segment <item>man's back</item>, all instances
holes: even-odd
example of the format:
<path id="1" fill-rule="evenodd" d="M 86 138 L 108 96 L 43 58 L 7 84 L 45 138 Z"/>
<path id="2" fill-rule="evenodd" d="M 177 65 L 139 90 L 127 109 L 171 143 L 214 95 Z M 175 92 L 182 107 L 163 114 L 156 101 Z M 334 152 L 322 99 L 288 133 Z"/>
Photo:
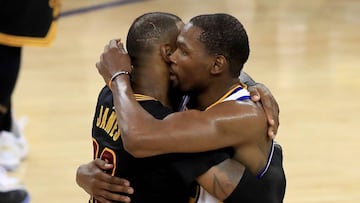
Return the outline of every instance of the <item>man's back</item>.
<path id="1" fill-rule="evenodd" d="M 135 192 L 130 198 L 133 203 L 151 202 L 166 203 L 170 202 L 175 203 L 187 203 L 189 199 L 189 192 L 192 188 L 191 187 L 192 182 L 211 167 L 230 157 L 228 151 L 222 150 L 191 154 L 168 154 L 143 158 L 136 158 L 130 154 L 125 150 L 117 124 L 112 93 L 108 87 L 104 87 L 101 91 L 97 102 L 93 124 L 92 134 L 94 150 L 94 158 L 99 158 L 105 160 L 114 165 L 114 167 L 111 171 L 107 171 L 109 174 L 129 180 Z M 135 96 L 140 105 L 157 119 L 161 119 L 173 112 L 153 98 L 145 95 L 135 94 Z"/>
<path id="2" fill-rule="evenodd" d="M 150 202 L 154 201 L 159 202 L 187 202 L 188 196 L 185 186 L 178 175 L 170 167 L 171 157 L 166 155 L 147 158 L 135 158 L 124 149 L 123 145 L 117 125 L 115 111 L 113 108 L 113 98 L 110 88 L 104 87 L 99 96 L 94 118 L 92 135 L 94 148 L 94 158 L 100 158 L 114 164 L 114 169 L 106 172 L 112 175 L 128 179 L 136 192 L 131 196 L 132 202 Z M 172 111 L 153 98 L 142 95 L 136 95 L 138 102 L 156 118 L 161 119 Z"/>

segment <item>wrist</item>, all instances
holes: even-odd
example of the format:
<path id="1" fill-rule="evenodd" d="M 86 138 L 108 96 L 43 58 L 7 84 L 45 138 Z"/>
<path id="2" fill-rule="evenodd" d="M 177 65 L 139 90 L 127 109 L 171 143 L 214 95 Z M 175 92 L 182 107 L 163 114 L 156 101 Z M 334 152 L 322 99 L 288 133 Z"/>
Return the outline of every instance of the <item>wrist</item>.
<path id="1" fill-rule="evenodd" d="M 111 89 L 112 84 L 114 80 L 120 76 L 125 75 L 129 76 L 130 79 L 131 75 L 129 71 L 119 71 L 115 73 L 114 73 L 108 83 L 109 88 Z"/>

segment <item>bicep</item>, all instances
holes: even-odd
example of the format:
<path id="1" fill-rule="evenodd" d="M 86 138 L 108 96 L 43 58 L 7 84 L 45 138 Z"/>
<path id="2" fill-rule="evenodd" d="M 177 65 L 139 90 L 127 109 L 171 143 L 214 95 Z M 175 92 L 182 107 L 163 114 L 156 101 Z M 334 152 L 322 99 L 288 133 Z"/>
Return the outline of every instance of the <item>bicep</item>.
<path id="1" fill-rule="evenodd" d="M 258 114 L 260 112 L 253 106 L 250 107 L 245 104 L 238 104 L 234 102 L 215 107 L 207 111 L 197 111 L 181 112 L 173 114 L 167 117 L 162 121 L 166 127 L 162 129 L 169 139 L 164 139 L 160 141 L 164 149 L 169 152 L 196 152 L 207 151 L 232 146 L 239 145 L 246 142 L 254 137 L 253 134 L 258 132 L 258 127 L 265 124 L 264 117 Z"/>
<path id="2" fill-rule="evenodd" d="M 212 111 L 200 111 L 192 110 L 187 112 L 180 112 L 169 116 L 162 121 L 165 123 L 166 128 L 162 130 L 169 132 L 168 135 L 169 139 L 167 143 L 163 143 L 165 148 L 166 147 L 173 152 L 199 152 L 213 150 L 225 147 L 230 146 L 231 141 L 230 137 L 225 135 L 227 127 L 230 123 L 221 121 L 223 116 L 216 113 Z"/>

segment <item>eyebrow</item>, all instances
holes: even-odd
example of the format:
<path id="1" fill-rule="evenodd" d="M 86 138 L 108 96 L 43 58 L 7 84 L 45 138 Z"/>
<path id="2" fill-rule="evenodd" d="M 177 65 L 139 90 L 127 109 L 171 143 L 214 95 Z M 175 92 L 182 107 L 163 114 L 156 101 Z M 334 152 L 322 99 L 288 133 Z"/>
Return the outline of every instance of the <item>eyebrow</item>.
<path id="1" fill-rule="evenodd" d="M 178 48 L 179 47 L 185 49 L 189 49 L 185 42 L 184 41 L 183 39 L 182 41 L 183 37 L 182 38 L 181 36 L 179 41 L 179 36 L 176 42 Z"/>

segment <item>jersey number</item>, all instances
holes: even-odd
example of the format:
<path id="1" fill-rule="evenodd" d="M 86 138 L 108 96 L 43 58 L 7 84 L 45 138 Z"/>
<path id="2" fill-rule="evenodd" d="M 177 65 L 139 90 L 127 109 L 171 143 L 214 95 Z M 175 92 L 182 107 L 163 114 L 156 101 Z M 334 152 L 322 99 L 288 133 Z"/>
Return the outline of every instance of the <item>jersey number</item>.
<path id="1" fill-rule="evenodd" d="M 113 165 L 113 168 L 110 170 L 109 170 L 105 172 L 111 175 L 114 176 L 115 174 L 117 163 L 116 155 L 114 151 L 112 149 L 105 147 L 101 152 L 99 156 L 99 145 L 95 138 L 94 140 L 93 138 L 94 159 L 99 157 L 102 161 L 103 160 L 108 163 Z"/>

